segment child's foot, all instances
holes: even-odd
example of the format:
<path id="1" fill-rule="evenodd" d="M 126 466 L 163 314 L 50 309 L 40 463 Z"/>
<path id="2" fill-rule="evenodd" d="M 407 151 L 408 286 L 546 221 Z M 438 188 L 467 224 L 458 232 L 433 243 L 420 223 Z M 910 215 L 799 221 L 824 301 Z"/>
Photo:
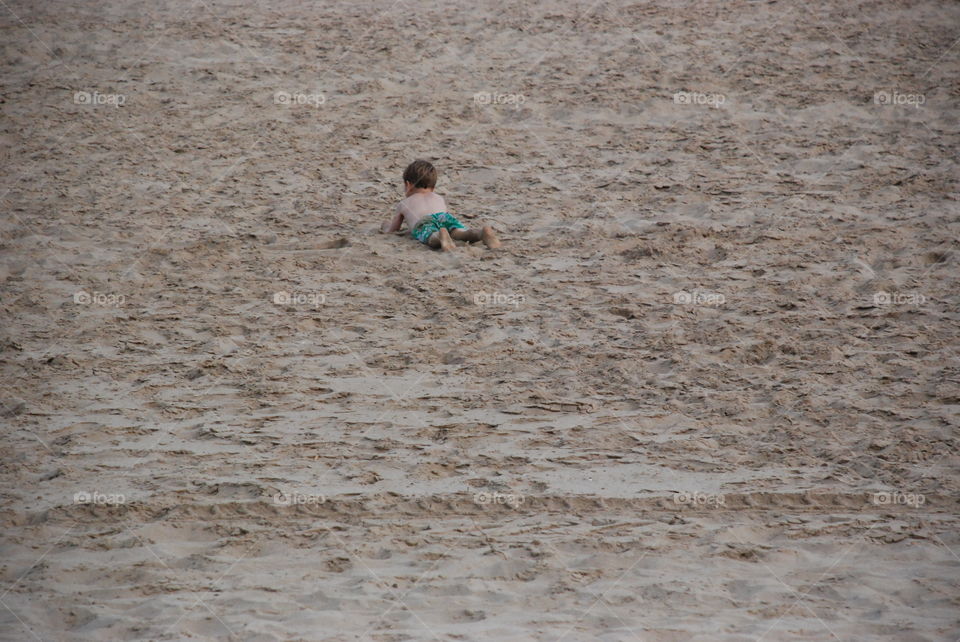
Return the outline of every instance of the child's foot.
<path id="1" fill-rule="evenodd" d="M 442 251 L 451 251 L 455 249 L 455 245 L 450 235 L 448 230 L 446 228 L 442 228 L 439 230 L 440 238 L 440 246 Z"/>
<path id="2" fill-rule="evenodd" d="M 491 226 L 484 226 L 482 229 L 482 240 L 487 247 L 491 249 L 496 249 L 500 247 L 501 243 L 495 233 Z"/>

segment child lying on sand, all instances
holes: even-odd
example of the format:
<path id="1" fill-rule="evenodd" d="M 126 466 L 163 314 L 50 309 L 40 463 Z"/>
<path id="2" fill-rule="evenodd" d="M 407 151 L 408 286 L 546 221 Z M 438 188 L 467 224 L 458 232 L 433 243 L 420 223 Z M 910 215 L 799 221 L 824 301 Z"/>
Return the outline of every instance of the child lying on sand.
<path id="1" fill-rule="evenodd" d="M 405 222 L 413 238 L 434 248 L 440 247 L 444 252 L 455 249 L 453 239 L 470 242 L 483 241 L 488 248 L 493 249 L 500 247 L 500 243 L 491 226 L 485 226 L 481 229 L 468 229 L 452 215 L 447 212 L 444 198 L 433 192 L 437 179 L 437 171 L 430 162 L 423 160 L 416 160 L 407 167 L 403 174 L 405 197 L 398 205 L 396 214 L 391 221 L 381 226 L 381 233 L 396 233 Z"/>

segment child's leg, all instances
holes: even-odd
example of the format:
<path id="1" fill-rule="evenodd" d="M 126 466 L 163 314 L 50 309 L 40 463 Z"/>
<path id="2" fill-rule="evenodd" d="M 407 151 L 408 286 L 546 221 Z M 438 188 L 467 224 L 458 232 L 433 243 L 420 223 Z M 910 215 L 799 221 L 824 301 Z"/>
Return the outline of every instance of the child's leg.
<path id="1" fill-rule="evenodd" d="M 500 242 L 491 226 L 485 226 L 481 229 L 455 229 L 450 232 L 450 236 L 455 239 L 470 242 L 483 241 L 488 248 L 494 249 L 500 247 Z"/>
<path id="2" fill-rule="evenodd" d="M 432 248 L 436 249 L 438 247 L 444 251 L 449 251 L 455 249 L 455 245 L 452 240 L 449 232 L 445 228 L 441 228 L 438 232 L 434 232 L 428 239 L 428 245 Z"/>
<path id="3" fill-rule="evenodd" d="M 482 240 L 489 249 L 496 249 L 501 247 L 501 243 L 491 226 L 484 226 L 481 231 Z"/>
<path id="4" fill-rule="evenodd" d="M 480 241 L 482 237 L 482 230 L 461 228 L 462 229 L 451 229 L 450 232 L 451 237 L 457 240 L 468 242 L 473 242 Z"/>

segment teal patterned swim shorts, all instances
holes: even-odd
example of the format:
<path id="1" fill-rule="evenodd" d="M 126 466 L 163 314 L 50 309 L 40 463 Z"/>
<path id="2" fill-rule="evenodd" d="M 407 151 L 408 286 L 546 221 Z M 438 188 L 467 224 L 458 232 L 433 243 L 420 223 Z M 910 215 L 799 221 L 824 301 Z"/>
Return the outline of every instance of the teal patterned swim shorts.
<path id="1" fill-rule="evenodd" d="M 432 234 L 443 228 L 450 230 L 455 229 L 467 229 L 464 225 L 453 216 L 445 212 L 440 212 L 423 217 L 411 231 L 411 236 L 422 243 L 426 244 Z"/>

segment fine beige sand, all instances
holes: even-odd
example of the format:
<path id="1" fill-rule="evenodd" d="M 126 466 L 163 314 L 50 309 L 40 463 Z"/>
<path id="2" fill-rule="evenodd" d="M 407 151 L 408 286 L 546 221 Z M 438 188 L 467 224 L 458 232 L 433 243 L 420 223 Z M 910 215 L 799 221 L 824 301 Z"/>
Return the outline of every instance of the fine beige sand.
<path id="1" fill-rule="evenodd" d="M 960 3 L 945 1 L 707 2 L 249 2 L 201 0 L 55 2 L 2 2 L 2 208 L 0 421 L 2 425 L 0 640 L 612 640 L 957 640 L 960 636 L 960 315 L 958 311 Z M 491 223 L 504 241 L 500 251 L 462 244 L 445 255 L 402 236 L 374 234 L 401 195 L 400 172 L 415 157 L 434 161 L 450 211 L 470 225 Z"/>

